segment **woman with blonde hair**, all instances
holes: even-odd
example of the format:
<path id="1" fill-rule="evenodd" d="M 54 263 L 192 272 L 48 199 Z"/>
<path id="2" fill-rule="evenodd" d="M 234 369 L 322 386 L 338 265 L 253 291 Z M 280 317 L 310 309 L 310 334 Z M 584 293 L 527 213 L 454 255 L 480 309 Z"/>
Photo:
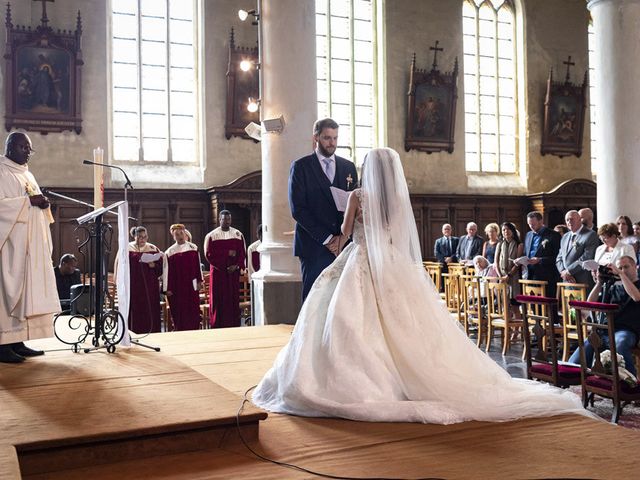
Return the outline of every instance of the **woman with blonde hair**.
<path id="1" fill-rule="evenodd" d="M 494 264 L 495 257 L 496 247 L 499 241 L 500 228 L 497 223 L 489 223 L 485 228 L 486 240 L 483 245 L 482 256 L 486 258 L 490 264 Z"/>

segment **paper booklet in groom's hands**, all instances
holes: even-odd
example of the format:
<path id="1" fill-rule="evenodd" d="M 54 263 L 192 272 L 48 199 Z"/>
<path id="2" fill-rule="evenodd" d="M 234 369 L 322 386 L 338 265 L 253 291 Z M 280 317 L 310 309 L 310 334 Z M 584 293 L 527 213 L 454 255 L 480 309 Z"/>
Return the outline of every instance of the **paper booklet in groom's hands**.
<path id="1" fill-rule="evenodd" d="M 351 192 L 340 189 L 334 186 L 330 187 L 334 202 L 336 205 L 338 211 L 343 212 L 346 210 L 347 204 L 348 199 Z"/>

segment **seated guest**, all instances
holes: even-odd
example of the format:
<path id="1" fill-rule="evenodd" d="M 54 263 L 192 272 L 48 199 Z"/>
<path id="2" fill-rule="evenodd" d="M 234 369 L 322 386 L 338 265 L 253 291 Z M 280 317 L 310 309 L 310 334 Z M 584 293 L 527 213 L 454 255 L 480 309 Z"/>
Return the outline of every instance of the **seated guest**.
<path id="1" fill-rule="evenodd" d="M 260 253 L 258 250 L 261 244 L 262 236 L 262 225 L 258 225 L 256 233 L 258 239 L 250 245 L 247 249 L 247 275 L 250 282 L 251 279 L 251 275 L 260 269 Z"/>
<path id="2" fill-rule="evenodd" d="M 590 289 L 593 285 L 591 272 L 583 268 L 582 263 L 586 260 L 593 260 L 599 244 L 597 234 L 582 224 L 580 218 L 579 213 L 575 210 L 570 210 L 565 214 L 565 219 L 569 232 L 561 238 L 561 244 L 559 252 L 556 258 L 556 266 L 561 277 L 564 282 L 587 284 Z"/>
<path id="3" fill-rule="evenodd" d="M 624 256 L 629 256 L 635 259 L 635 252 L 632 246 L 623 242 L 619 238 L 619 230 L 616 224 L 612 223 L 608 223 L 601 226 L 598 230 L 598 234 L 603 244 L 596 249 L 594 260 L 601 265 L 615 264 L 618 259 Z M 595 271 L 594 273 L 594 281 L 595 279 Z"/>
<path id="4" fill-rule="evenodd" d="M 602 273 L 598 272 L 597 281 L 588 298 L 590 302 L 601 301 L 605 297 L 607 303 L 620 305 L 620 309 L 615 315 L 615 343 L 617 352 L 624 358 L 626 370 L 637 376 L 632 350 L 636 345 L 640 336 L 640 286 L 634 257 L 624 255 L 614 263 L 608 265 L 614 275 L 619 276 L 621 281 L 610 285 Z M 593 361 L 593 349 L 588 340 L 584 343 L 587 364 L 591 365 Z M 579 363 L 581 357 L 578 348 L 568 360 L 572 363 Z M 608 348 L 610 340 L 605 331 L 602 335 L 603 347 Z"/>
<path id="5" fill-rule="evenodd" d="M 473 260 L 473 264 L 476 272 L 476 276 L 483 277 L 500 277 L 494 265 L 489 262 L 488 259 L 481 255 L 477 255 Z"/>
<path id="6" fill-rule="evenodd" d="M 554 227 L 554 231 L 555 231 L 561 235 L 561 237 L 565 235 L 569 230 L 566 225 L 560 224 L 559 224 Z"/>
<path id="7" fill-rule="evenodd" d="M 486 258 L 490 264 L 494 263 L 496 247 L 498 243 L 499 239 L 499 228 L 498 224 L 494 223 L 489 223 L 485 228 L 485 233 L 487 239 L 483 245 L 482 256 Z"/>
<path id="8" fill-rule="evenodd" d="M 80 270 L 77 268 L 78 262 L 76 258 L 73 254 L 64 254 L 60 259 L 59 265 L 54 268 L 57 290 L 62 310 L 68 310 L 70 307 L 71 291 L 71 286 L 82 283 Z"/>
<path id="9" fill-rule="evenodd" d="M 469 222 L 466 228 L 467 234 L 459 239 L 456 255 L 459 261 L 472 261 L 475 256 L 481 254 L 484 241 L 481 237 L 477 236 L 477 232 L 478 228 L 476 223 L 472 222 Z"/>
<path id="10" fill-rule="evenodd" d="M 459 241 L 458 237 L 452 236 L 452 226 L 447 223 L 442 226 L 442 237 L 437 239 L 434 246 L 434 255 L 436 258 L 437 262 L 444 264 L 446 270 L 446 265 L 453 262 L 457 262 L 456 251 Z"/>

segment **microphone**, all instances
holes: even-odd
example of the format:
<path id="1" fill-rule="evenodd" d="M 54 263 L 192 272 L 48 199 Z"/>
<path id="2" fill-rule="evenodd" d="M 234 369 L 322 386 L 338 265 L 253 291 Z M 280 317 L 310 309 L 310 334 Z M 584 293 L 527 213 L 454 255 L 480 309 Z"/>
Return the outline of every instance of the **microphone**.
<path id="1" fill-rule="evenodd" d="M 96 162 L 84 159 L 82 163 L 86 165 L 95 165 L 116 169 L 122 172 L 126 180 L 125 186 L 125 190 L 128 186 L 129 189 L 133 190 L 133 187 L 131 182 L 125 171 L 121 168 L 117 166 L 103 163 Z"/>

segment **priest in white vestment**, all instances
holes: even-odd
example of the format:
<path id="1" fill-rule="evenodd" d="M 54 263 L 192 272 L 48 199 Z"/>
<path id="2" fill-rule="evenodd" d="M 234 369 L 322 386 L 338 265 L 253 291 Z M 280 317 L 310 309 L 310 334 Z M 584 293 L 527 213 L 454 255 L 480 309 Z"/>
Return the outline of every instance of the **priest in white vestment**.
<path id="1" fill-rule="evenodd" d="M 50 225 L 53 221 L 48 200 L 42 193 L 34 177 L 29 171 L 27 163 L 33 150 L 29 137 L 23 133 L 13 132 L 8 136 L 5 146 L 5 156 L 0 157 L 0 362 L 11 363 L 21 363 L 26 357 L 40 355 L 45 352 L 31 349 L 22 343 L 26 340 L 53 336 L 53 314 L 60 311 L 60 307 L 52 261 L 52 245 Z"/>

